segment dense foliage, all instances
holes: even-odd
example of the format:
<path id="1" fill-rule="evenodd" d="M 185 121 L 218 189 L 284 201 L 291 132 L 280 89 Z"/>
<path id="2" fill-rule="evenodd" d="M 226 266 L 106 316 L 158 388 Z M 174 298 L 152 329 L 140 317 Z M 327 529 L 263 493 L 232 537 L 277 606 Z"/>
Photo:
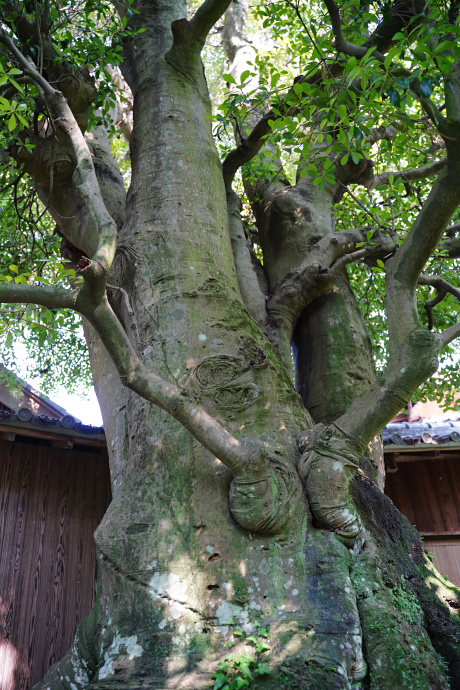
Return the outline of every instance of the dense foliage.
<path id="1" fill-rule="evenodd" d="M 309 175 L 320 188 L 332 183 L 339 167 L 351 161 L 358 167 L 372 160 L 372 174 L 385 176 L 385 184 L 344 185 L 344 195 L 336 206 L 336 229 L 366 226 L 369 243 L 377 230 L 388 234 L 394 242 L 403 240 L 431 187 L 425 179 L 406 181 L 403 170 L 424 166 L 443 157 L 445 146 L 435 124 L 445 107 L 442 77 L 448 76 L 460 50 L 456 3 L 439 2 L 421 6 L 404 32 L 395 33 L 382 65 L 375 56 L 375 45 L 368 48 L 363 59 L 336 53 L 330 16 L 321 4 L 290 0 L 255 3 L 248 27 L 254 46 L 254 57 L 237 82 L 227 71 L 226 59 L 221 44 L 222 24 L 218 24 L 209 37 L 204 53 L 206 73 L 214 101 L 216 142 L 223 160 L 232 147 L 235 122 L 242 137 L 250 135 L 254 115 L 271 111 L 269 142 L 275 144 L 289 180 Z M 60 239 L 35 189 L 8 152 L 34 148 L 27 134 L 33 122 L 46 133 L 50 118 L 35 87 L 24 79 L 21 70 L 4 53 L 0 53 L 0 143 L 3 153 L 0 169 L 1 199 L 1 280 L 44 285 L 66 285 L 75 272 L 60 259 Z M 126 26 L 134 11 L 130 8 L 121 20 L 110 2 L 92 1 L 49 2 L 22 3 L 20 11 L 33 20 L 38 10 L 44 9 L 57 56 L 70 70 L 85 68 L 96 82 L 99 93 L 92 106 L 89 127 L 104 123 L 110 134 L 114 151 L 129 184 L 127 145 L 119 129 L 112 109 L 125 106 L 128 94 L 113 81 L 113 69 L 119 65 L 122 41 L 130 38 Z M 91 377 L 79 318 L 67 310 L 25 309 L 5 305 L 0 313 L 4 363 L 14 368 L 13 341 L 27 344 L 29 376 L 43 371 L 43 387 L 48 391 L 56 384 L 88 386 Z M 384 368 L 387 352 L 387 330 L 383 316 L 385 289 L 383 262 L 360 259 L 347 269 L 373 339 L 377 368 Z M 366 4 L 353 0 L 340 5 L 344 40 L 366 47 L 378 23 L 390 22 L 389 5 L 379 3 Z M 421 388 L 418 394 L 451 401 L 459 385 L 456 347 L 452 344 L 443 352 L 439 374 Z M 440 248 L 426 268 L 458 287 L 458 261 Z M 449 293 L 434 311 L 434 329 L 442 330 L 456 321 L 459 301 Z M 278 159 L 267 154 L 246 164 L 243 173 L 247 177 L 264 175 L 267 180 L 278 174 Z M 10 36 L 15 37 L 15 5 L 4 1 L 4 27 Z M 423 323 L 428 323 L 424 305 L 437 294 L 432 286 L 419 287 L 419 307 Z M 26 45 L 26 55 L 40 67 L 42 48 L 32 37 Z M 249 210 L 246 216 L 248 233 L 260 255 L 253 219 Z M 414 80 L 418 81 L 418 94 L 431 99 L 435 112 L 428 112 L 414 90 Z M 456 236 L 459 213 L 448 236 Z M 199 3 L 190 3 L 191 15 Z"/>

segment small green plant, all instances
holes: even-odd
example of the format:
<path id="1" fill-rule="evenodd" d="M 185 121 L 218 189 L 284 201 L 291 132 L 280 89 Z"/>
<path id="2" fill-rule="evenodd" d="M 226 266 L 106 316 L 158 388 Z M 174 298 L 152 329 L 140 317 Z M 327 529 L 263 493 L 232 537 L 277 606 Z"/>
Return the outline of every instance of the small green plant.
<path id="1" fill-rule="evenodd" d="M 397 608 L 404 616 L 407 622 L 411 625 L 420 625 L 423 620 L 423 612 L 418 601 L 412 592 L 408 591 L 399 584 L 394 587 L 393 591 L 394 601 Z"/>
<path id="2" fill-rule="evenodd" d="M 234 655 L 230 654 L 226 656 L 224 661 L 218 664 L 218 668 L 213 675 L 214 683 L 213 690 L 238 690 L 241 688 L 249 688 L 252 682 L 256 677 L 270 674 L 270 669 L 266 662 L 261 660 L 261 655 L 269 651 L 270 647 L 266 641 L 268 634 L 267 628 L 259 628 L 257 635 L 251 635 L 246 638 L 241 630 L 234 630 L 234 637 L 240 638 L 241 642 L 254 646 L 254 654 L 245 653 Z M 231 646 L 236 644 L 232 641 Z"/>

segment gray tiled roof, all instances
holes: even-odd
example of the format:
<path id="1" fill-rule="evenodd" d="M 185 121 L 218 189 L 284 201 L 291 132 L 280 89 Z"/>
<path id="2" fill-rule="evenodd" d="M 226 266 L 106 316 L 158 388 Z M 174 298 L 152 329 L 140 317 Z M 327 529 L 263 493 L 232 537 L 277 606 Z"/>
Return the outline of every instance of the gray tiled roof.
<path id="1" fill-rule="evenodd" d="M 383 442 L 389 451 L 388 446 L 395 445 L 399 446 L 404 445 L 412 446 L 422 444 L 435 444 L 435 445 L 447 443 L 460 445 L 460 421 L 449 421 L 445 420 L 438 422 L 421 419 L 415 422 L 394 422 L 387 425 L 383 430 Z"/>
<path id="2" fill-rule="evenodd" d="M 104 436 L 104 428 L 90 425 L 85 425 L 71 415 L 66 414 L 59 418 L 51 417 L 44 415 L 33 414 L 31 410 L 27 408 L 21 408 L 17 413 L 0 410 L 0 424 L 19 426 L 32 424 L 33 425 L 48 430 L 56 430 L 57 434 L 61 429 L 72 430 L 73 434 L 89 436 Z"/>

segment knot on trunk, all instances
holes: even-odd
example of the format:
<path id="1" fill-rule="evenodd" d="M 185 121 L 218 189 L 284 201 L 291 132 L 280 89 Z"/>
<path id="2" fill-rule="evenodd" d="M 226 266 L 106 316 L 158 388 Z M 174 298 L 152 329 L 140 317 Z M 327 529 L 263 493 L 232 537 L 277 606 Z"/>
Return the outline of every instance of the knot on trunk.
<path id="1" fill-rule="evenodd" d="M 304 504 L 302 487 L 297 473 L 294 467 L 272 456 L 268 460 L 268 464 L 263 473 L 258 476 L 250 477 L 235 477 L 231 483 L 229 497 L 229 505 L 231 513 L 240 526 L 251 531 L 271 535 L 285 532 L 288 525 L 297 512 L 300 506 Z"/>
<path id="2" fill-rule="evenodd" d="M 347 435 L 334 424 L 318 424 L 300 437 L 298 441 L 299 449 L 302 453 L 298 467 L 316 526 L 334 532 L 346 546 L 351 546 L 361 529 L 361 523 L 352 503 L 349 491 L 350 484 L 359 466 L 359 462 L 365 448 L 358 440 Z"/>

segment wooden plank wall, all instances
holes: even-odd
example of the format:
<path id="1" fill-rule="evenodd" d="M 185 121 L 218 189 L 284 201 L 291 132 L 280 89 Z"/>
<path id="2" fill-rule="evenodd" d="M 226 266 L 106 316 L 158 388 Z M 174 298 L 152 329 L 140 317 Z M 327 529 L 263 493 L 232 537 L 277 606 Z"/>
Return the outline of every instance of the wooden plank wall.
<path id="1" fill-rule="evenodd" d="M 422 534 L 429 535 L 449 536 L 460 535 L 460 459 L 453 458 L 409 461 L 397 462 L 397 472 L 387 474 L 385 488 L 385 492 L 397 507 Z"/>
<path id="2" fill-rule="evenodd" d="M 107 456 L 103 453 L 54 448 L 44 442 L 9 442 L 0 440 L 0 690 L 26 690 L 42 677 L 48 668 L 62 657 L 70 646 L 78 623 L 89 613 L 95 596 L 95 548 L 92 536 L 110 501 L 110 485 Z"/>
<path id="3" fill-rule="evenodd" d="M 455 453 L 448 457 L 425 459 L 420 454 L 416 459 L 408 461 L 407 457 L 396 463 L 397 471 L 393 473 L 388 473 L 386 479 L 385 492 L 397 507 L 421 533 L 425 541 L 427 550 L 434 553 L 434 562 L 439 571 L 455 584 L 460 587 L 460 457 Z"/>
<path id="4" fill-rule="evenodd" d="M 425 545 L 427 551 L 432 553 L 434 557 L 433 560 L 434 564 L 440 573 L 448 578 L 449 581 L 460 587 L 460 540 L 441 540 L 431 541 L 427 539 Z"/>

